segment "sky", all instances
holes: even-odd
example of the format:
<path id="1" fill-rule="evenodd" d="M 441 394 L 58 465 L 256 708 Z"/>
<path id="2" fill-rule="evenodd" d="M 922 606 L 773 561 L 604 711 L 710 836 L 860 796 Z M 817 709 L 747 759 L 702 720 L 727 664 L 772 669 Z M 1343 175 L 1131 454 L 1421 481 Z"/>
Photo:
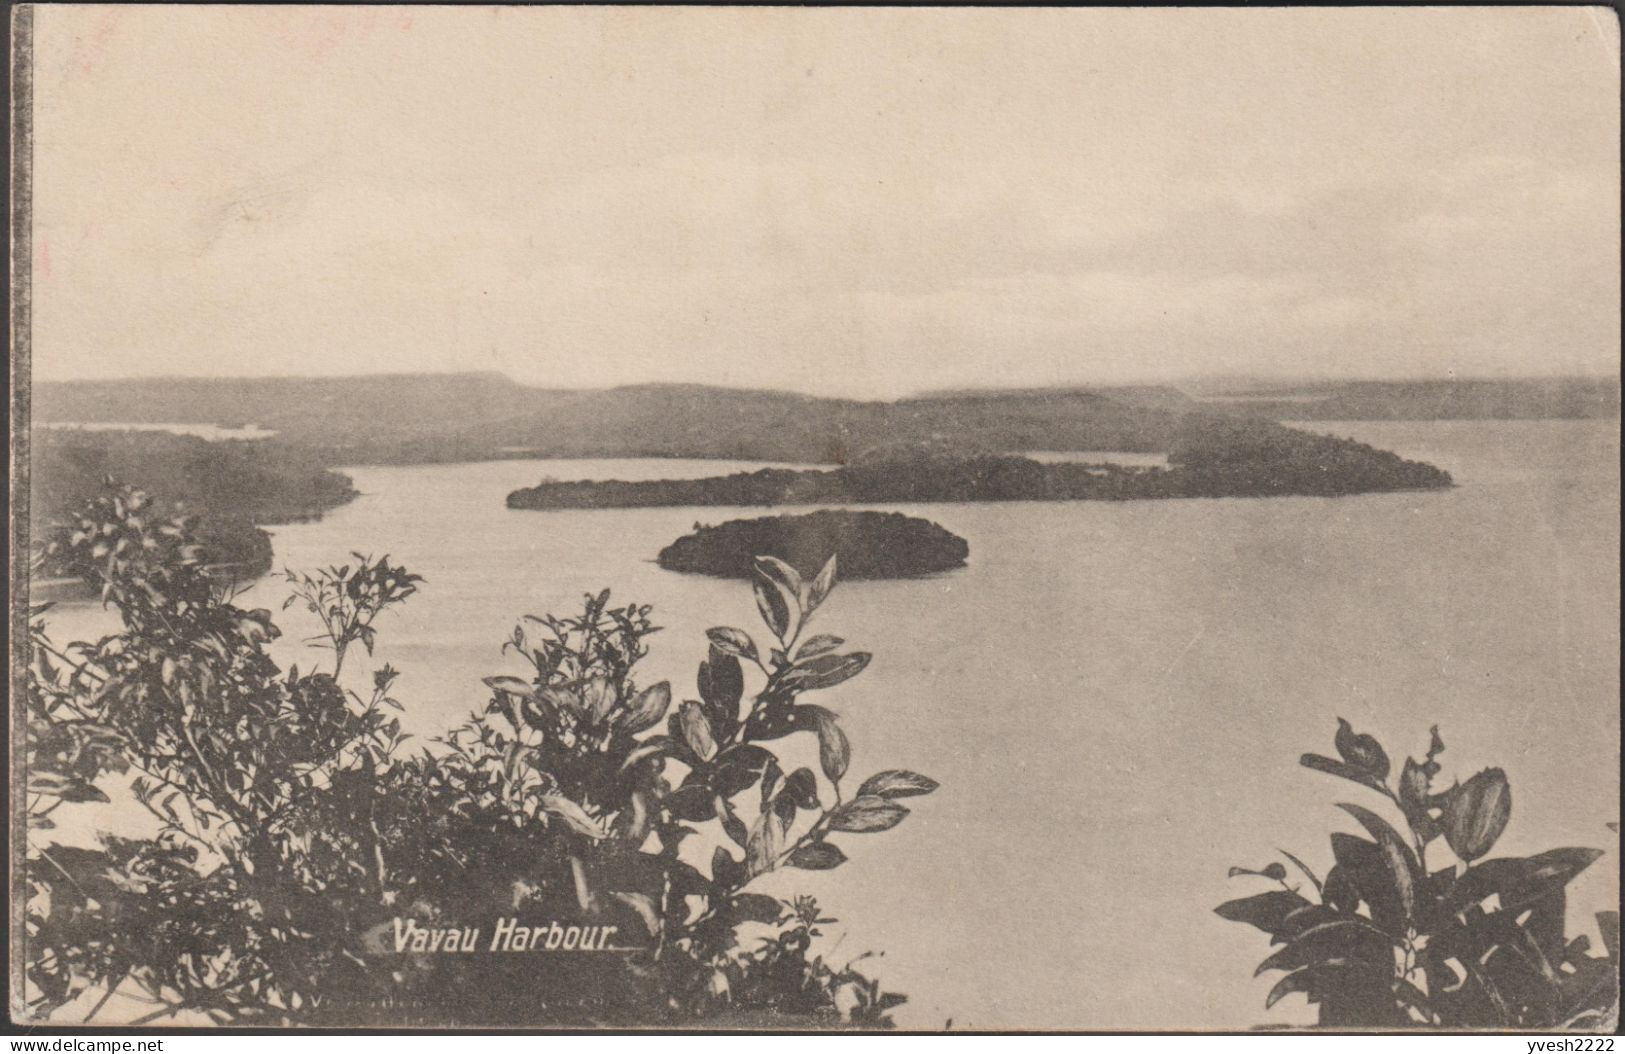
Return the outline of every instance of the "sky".
<path id="1" fill-rule="evenodd" d="M 36 379 L 496 370 L 550 388 L 675 380 L 879 397 L 941 387 L 1142 382 L 1217 375 L 1360 378 L 1617 372 L 1620 341 L 1619 28 L 1603 8 L 1173 10 L 125 7 L 46 6 L 36 9 L 32 360 Z"/>

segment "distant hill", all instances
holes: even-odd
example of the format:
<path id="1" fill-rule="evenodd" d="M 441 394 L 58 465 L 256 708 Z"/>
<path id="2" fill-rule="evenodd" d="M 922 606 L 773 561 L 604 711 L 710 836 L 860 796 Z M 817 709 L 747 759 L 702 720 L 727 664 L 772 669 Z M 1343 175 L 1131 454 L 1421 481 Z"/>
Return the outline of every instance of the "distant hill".
<path id="1" fill-rule="evenodd" d="M 1619 382 L 1581 380 L 1359 382 L 1221 389 L 1196 400 L 1167 386 L 1142 386 L 956 390 L 886 401 L 825 398 L 786 392 L 681 384 L 647 384 L 586 391 L 525 386 L 493 373 L 316 378 L 161 379 L 37 384 L 33 390 L 33 415 L 39 421 L 257 425 L 278 433 L 266 448 L 289 460 L 342 464 L 451 462 L 519 457 L 679 457 L 845 464 L 861 451 L 886 444 L 944 441 L 991 451 L 1114 451 L 1167 453 L 1179 442 L 1191 415 L 1221 413 L 1278 420 L 1400 419 L 1618 416 Z"/>
<path id="2" fill-rule="evenodd" d="M 1447 420 L 1470 419 L 1603 419 L 1620 417 L 1621 389 L 1619 378 L 1543 378 L 1492 380 L 1436 380 L 1340 382 L 1309 385 L 1240 385 L 1211 393 L 1205 405 L 1220 404 L 1233 411 L 1280 420 Z"/>
<path id="3" fill-rule="evenodd" d="M 168 378 L 104 381 L 37 383 L 32 390 L 32 413 L 35 421 L 161 423 L 202 423 L 232 426 L 255 424 L 279 433 L 280 441 L 341 450 L 387 448 L 483 420 L 502 419 L 526 413 L 546 412 L 554 393 L 519 385 L 496 373 L 462 373 L 454 374 L 384 375 L 326 378 Z"/>
<path id="4" fill-rule="evenodd" d="M 783 392 L 732 389 L 695 385 L 640 385 L 597 391 L 547 393 L 546 405 L 506 419 L 482 419 L 435 436 L 401 443 L 384 458 L 408 462 L 462 459 L 495 448 L 497 456 L 578 457 L 660 456 L 843 464 L 860 451 L 885 443 L 951 440 L 998 449 L 1166 451 L 1177 431 L 1177 414 L 1132 406 L 1092 392 L 993 393 L 911 398 L 888 402 L 823 398 Z"/>
<path id="5" fill-rule="evenodd" d="M 1090 390 L 955 393 L 885 402 L 824 398 L 783 392 L 665 384 L 586 390 L 543 389 L 521 385 L 493 373 L 398 375 L 320 379 L 175 379 L 110 382 L 41 383 L 34 388 L 34 416 L 39 421 L 90 422 L 253 424 L 279 433 L 272 445 L 301 447 L 330 463 L 415 463 L 519 457 L 603 457 L 658 456 L 842 463 L 859 451 L 885 443 L 950 439 L 992 449 L 1166 451 L 1177 434 L 1180 413 L 1150 405 L 1144 392 L 1119 399 Z"/>

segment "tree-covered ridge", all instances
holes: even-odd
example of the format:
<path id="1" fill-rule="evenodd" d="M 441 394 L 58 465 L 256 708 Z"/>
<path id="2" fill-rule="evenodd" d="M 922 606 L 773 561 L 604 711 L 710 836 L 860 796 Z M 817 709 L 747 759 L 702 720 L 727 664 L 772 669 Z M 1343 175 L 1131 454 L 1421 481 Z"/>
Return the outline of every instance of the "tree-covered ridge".
<path id="1" fill-rule="evenodd" d="M 965 540 L 929 520 L 892 513 L 824 510 L 808 514 L 728 521 L 715 526 L 697 525 L 694 531 L 662 549 L 656 560 L 664 569 L 734 578 L 750 578 L 758 556 L 774 556 L 809 577 L 832 560 L 837 560 L 844 579 L 899 578 L 963 567 L 970 550 Z"/>
<path id="2" fill-rule="evenodd" d="M 509 494 L 508 507 L 528 509 L 708 505 L 766 506 L 786 504 L 1099 500 L 1303 495 L 1322 496 L 1447 487 L 1453 482 L 1446 471 L 1350 440 L 1316 435 L 1260 421 L 1246 421 L 1226 416 L 1191 415 L 1171 449 L 1168 468 L 1079 463 L 1044 463 L 1018 455 L 956 450 L 930 444 L 894 445 L 833 470 L 764 469 L 718 477 L 684 480 L 547 482 Z"/>

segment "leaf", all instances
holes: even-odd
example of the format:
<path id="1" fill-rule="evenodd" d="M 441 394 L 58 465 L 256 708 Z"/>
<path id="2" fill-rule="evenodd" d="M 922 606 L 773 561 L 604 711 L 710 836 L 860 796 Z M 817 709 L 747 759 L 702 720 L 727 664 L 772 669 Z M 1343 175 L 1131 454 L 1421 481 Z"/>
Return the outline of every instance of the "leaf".
<path id="1" fill-rule="evenodd" d="M 1436 1012 L 1426 994 L 1421 991 L 1416 985 L 1402 977 L 1394 977 L 1391 981 L 1395 993 L 1403 1002 L 1421 1011 L 1427 1019 L 1431 1019 Z"/>
<path id="2" fill-rule="evenodd" d="M 803 809 L 814 810 L 820 807 L 816 779 L 810 769 L 803 767 L 796 770 L 785 779 L 782 793 Z"/>
<path id="3" fill-rule="evenodd" d="M 1398 795 L 1401 805 L 1408 809 L 1419 809 L 1425 807 L 1428 794 L 1429 777 L 1424 766 L 1407 757 L 1401 771 Z"/>
<path id="4" fill-rule="evenodd" d="M 835 715 L 825 708 L 813 705 L 803 705 L 796 708 L 795 714 L 799 728 L 816 732 L 819 742 L 820 764 L 825 776 L 833 783 L 837 783 L 846 773 L 850 760 L 850 747 L 848 739 L 837 723 Z"/>
<path id="5" fill-rule="evenodd" d="M 1351 972 L 1348 968 L 1339 965 L 1329 964 L 1299 970 L 1284 977 L 1272 987 L 1266 998 L 1265 1010 L 1270 1009 L 1285 996 L 1297 992 L 1307 993 L 1312 1002 L 1321 1000 L 1323 992 L 1334 989 L 1348 978 Z"/>
<path id="6" fill-rule="evenodd" d="M 833 589 L 836 582 L 837 566 L 837 555 L 833 552 L 808 588 L 806 608 L 806 614 L 811 614 L 827 597 Z"/>
<path id="7" fill-rule="evenodd" d="M 664 717 L 672 699 L 669 681 L 662 681 L 644 689 L 633 699 L 620 719 L 623 728 L 632 735 L 656 726 Z"/>
<path id="8" fill-rule="evenodd" d="M 830 652 L 845 643 L 843 638 L 826 634 L 817 634 L 807 639 L 796 651 L 795 658 L 797 662 Z"/>
<path id="9" fill-rule="evenodd" d="M 782 591 L 770 581 L 758 575 L 752 582 L 754 595 L 758 610 L 766 624 L 775 636 L 781 641 L 785 639 L 789 629 L 791 615 L 788 603 Z"/>
<path id="10" fill-rule="evenodd" d="M 691 751 L 702 760 L 708 761 L 715 756 L 717 748 L 710 724 L 701 705 L 693 701 L 685 701 L 679 711 L 679 724 L 684 740 Z"/>
<path id="11" fill-rule="evenodd" d="M 584 708 L 582 700 L 575 692 L 560 687 L 550 686 L 542 689 L 533 696 L 533 700 L 557 711 L 579 714 L 583 712 Z"/>
<path id="12" fill-rule="evenodd" d="M 91 783 L 84 781 L 72 781 L 57 794 L 64 802 L 73 803 L 95 802 L 104 803 L 111 801 L 108 795 Z"/>
<path id="13" fill-rule="evenodd" d="M 726 798 L 719 794 L 715 798 L 714 804 L 720 822 L 729 838 L 743 848 L 748 846 L 749 833 L 744 824 L 733 811 Z M 724 852 L 719 845 L 716 852 Z"/>
<path id="14" fill-rule="evenodd" d="M 570 829 L 595 840 L 600 840 L 608 836 L 601 825 L 594 819 L 575 801 L 558 795 L 542 794 L 538 799 L 543 809 L 549 813 L 559 817 Z"/>
<path id="15" fill-rule="evenodd" d="M 732 738 L 739 725 L 739 704 L 744 692 L 744 677 L 739 659 L 712 646 L 709 659 L 700 663 L 697 680 L 700 697 L 717 738 L 722 741 Z"/>
<path id="16" fill-rule="evenodd" d="M 1402 866 L 1396 869 L 1392 857 L 1380 844 L 1338 831 L 1330 837 L 1337 865 L 1327 877 L 1324 897 L 1327 902 L 1343 905 L 1345 896 L 1352 894 L 1370 905 L 1372 919 L 1382 928 L 1392 933 L 1404 933 L 1414 912 L 1414 886 L 1403 892 L 1395 875 L 1404 871 Z"/>
<path id="17" fill-rule="evenodd" d="M 1483 861 L 1470 867 L 1451 887 L 1443 902 L 1443 910 L 1449 914 L 1457 914 L 1493 895 L 1497 897 L 1503 910 L 1518 913 L 1544 899 L 1562 891 L 1571 880 L 1603 855 L 1596 849 L 1569 847 L 1551 850 L 1526 858 L 1498 858 Z"/>
<path id="18" fill-rule="evenodd" d="M 788 865 L 808 870 L 828 870 L 837 867 L 847 859 L 839 848 L 827 842 L 813 842 L 797 849 L 788 857 Z"/>
<path id="19" fill-rule="evenodd" d="M 594 677 L 583 686 L 582 693 L 583 701 L 590 724 L 597 725 L 601 723 L 615 703 L 617 698 L 616 690 L 606 677 Z"/>
<path id="20" fill-rule="evenodd" d="M 1350 780 L 1379 791 L 1383 788 L 1381 781 L 1361 769 L 1318 754 L 1306 753 L 1300 757 L 1300 764 L 1305 767 Z"/>
<path id="21" fill-rule="evenodd" d="M 621 771 L 625 771 L 637 763 L 651 757 L 662 754 L 671 753 L 676 749 L 678 743 L 669 736 L 657 735 L 641 741 L 635 749 L 630 752 L 620 766 Z"/>
<path id="22" fill-rule="evenodd" d="M 702 783 L 684 786 L 670 794 L 664 802 L 672 815 L 680 819 L 695 822 L 703 822 L 715 817 L 715 797 L 710 788 Z"/>
<path id="23" fill-rule="evenodd" d="M 758 607 L 765 621 L 780 641 L 786 641 L 792 626 L 798 626 L 804 613 L 801 602 L 804 589 L 799 573 L 787 563 L 772 556 L 757 556 L 754 561 L 753 587 Z"/>
<path id="24" fill-rule="evenodd" d="M 701 662 L 697 679 L 697 687 L 702 700 L 713 713 L 725 713 L 737 717 L 738 706 L 743 695 L 744 685 L 743 672 L 738 658 L 713 648 L 709 660 Z"/>
<path id="25" fill-rule="evenodd" d="M 786 688 L 798 691 L 809 691 L 832 687 L 856 676 L 867 666 L 872 657 L 870 653 L 856 652 L 845 655 L 821 655 L 797 664 L 785 675 L 783 683 Z"/>
<path id="26" fill-rule="evenodd" d="M 747 862 L 749 873 L 754 876 L 773 869 L 781 848 L 782 829 L 775 820 L 773 813 L 769 810 L 761 812 L 752 826 L 747 843 Z"/>
<path id="27" fill-rule="evenodd" d="M 1486 854 L 1500 837 L 1510 819 L 1511 805 L 1510 787 L 1503 769 L 1491 768 L 1480 772 L 1451 792 L 1445 802 L 1441 820 L 1446 840 L 1457 857 L 1469 863 Z"/>
<path id="28" fill-rule="evenodd" d="M 510 676 L 495 676 L 483 678 L 483 683 L 495 691 L 518 696 L 529 696 L 533 690 L 533 686 L 529 683 L 518 678 Z"/>
<path id="29" fill-rule="evenodd" d="M 1595 918 L 1608 958 L 1617 968 L 1620 961 L 1620 915 L 1618 911 L 1606 911 L 1595 914 Z"/>
<path id="30" fill-rule="evenodd" d="M 730 854 L 723 846 L 719 845 L 714 848 L 711 864 L 712 881 L 721 887 L 730 888 L 739 885 L 746 876 L 744 866 Z"/>
<path id="31" fill-rule="evenodd" d="M 754 557 L 754 568 L 756 572 L 783 589 L 793 598 L 799 597 L 802 591 L 802 580 L 799 572 L 783 560 L 769 555 Z"/>
<path id="32" fill-rule="evenodd" d="M 1439 834 L 1438 826 L 1429 814 L 1429 796 L 1430 776 L 1426 765 L 1419 764 L 1407 756 L 1399 778 L 1398 803 L 1412 829 L 1427 843 Z"/>
<path id="33" fill-rule="evenodd" d="M 1284 850 L 1278 850 L 1308 878 L 1318 892 L 1322 889 L 1322 882 L 1310 868 L 1294 855 Z"/>
<path id="34" fill-rule="evenodd" d="M 1255 977 L 1269 970 L 1293 970 L 1338 959 L 1376 964 L 1392 961 L 1391 949 L 1399 943 L 1363 918 L 1345 917 L 1310 927 L 1260 964 L 1255 971 Z"/>
<path id="35" fill-rule="evenodd" d="M 788 794 L 781 794 L 770 804 L 770 811 L 777 822 L 780 838 L 787 836 L 790 829 L 793 825 L 798 807 L 794 798 Z"/>
<path id="36" fill-rule="evenodd" d="M 640 917 L 651 936 L 658 936 L 660 929 L 660 922 L 653 898 L 645 894 L 616 891 L 611 893 L 612 897 L 631 907 Z"/>
<path id="37" fill-rule="evenodd" d="M 1339 803 L 1339 807 L 1350 813 L 1373 836 L 1383 853 L 1405 918 L 1409 920 L 1415 918 L 1416 904 L 1416 889 L 1422 878 L 1420 865 L 1413 852 L 1396 830 L 1384 818 L 1361 806 L 1349 803 Z"/>
<path id="38" fill-rule="evenodd" d="M 760 809 L 768 808 L 783 774 L 777 758 L 769 752 L 769 757 L 762 769 L 760 787 Z"/>
<path id="39" fill-rule="evenodd" d="M 27 784 L 28 794 L 46 794 L 54 796 L 58 796 L 74 782 L 70 777 L 47 771 L 36 770 L 28 773 Z"/>
<path id="40" fill-rule="evenodd" d="M 725 653 L 749 660 L 756 661 L 758 654 L 754 642 L 744 631 L 731 627 L 714 627 L 706 631 L 710 643 Z"/>
<path id="41" fill-rule="evenodd" d="M 770 751 L 753 743 L 737 743 L 720 750 L 712 765 L 709 780 L 712 786 L 730 798 L 757 784 L 774 758 Z"/>
<path id="42" fill-rule="evenodd" d="M 1227 902 L 1214 909 L 1216 914 L 1228 920 L 1251 925 L 1273 936 L 1283 931 L 1287 916 L 1294 911 L 1311 905 L 1308 900 L 1295 892 L 1279 890 Z"/>
<path id="43" fill-rule="evenodd" d="M 1366 772 L 1379 781 L 1386 778 L 1390 770 L 1390 762 L 1379 742 L 1373 736 L 1355 733 L 1347 720 L 1338 717 L 1339 729 L 1335 736 L 1335 746 L 1345 762 L 1356 769 Z"/>
<path id="44" fill-rule="evenodd" d="M 858 796 L 872 795 L 890 799 L 929 794 L 939 788 L 938 782 L 930 778 L 908 770 L 890 769 L 877 773 L 864 782 L 857 792 Z"/>
<path id="45" fill-rule="evenodd" d="M 730 898 L 727 904 L 727 914 L 735 923 L 744 921 L 771 924 L 777 921 L 784 912 L 782 904 L 775 898 L 761 894 L 741 893 Z"/>
<path id="46" fill-rule="evenodd" d="M 896 826 L 910 813 L 906 807 L 876 796 L 860 796 L 847 802 L 835 812 L 830 825 L 833 830 L 860 833 L 882 831 Z"/>

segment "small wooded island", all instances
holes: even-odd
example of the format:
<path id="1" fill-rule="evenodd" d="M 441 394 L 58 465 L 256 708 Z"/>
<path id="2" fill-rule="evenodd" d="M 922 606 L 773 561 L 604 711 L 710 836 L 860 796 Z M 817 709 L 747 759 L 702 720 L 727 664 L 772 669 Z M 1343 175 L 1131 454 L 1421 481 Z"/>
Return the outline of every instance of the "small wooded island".
<path id="1" fill-rule="evenodd" d="M 933 522 L 893 512 L 823 510 L 807 514 L 728 521 L 715 526 L 698 525 L 694 531 L 661 550 L 656 562 L 667 570 L 743 579 L 752 576 L 755 556 L 772 556 L 787 562 L 810 581 L 833 555 L 837 556 L 842 579 L 876 579 L 914 576 L 963 566 L 968 556 L 968 542 Z"/>
<path id="2" fill-rule="evenodd" d="M 1211 418 L 1190 423 L 1183 438 L 1170 452 L 1168 468 L 1080 462 L 1045 463 L 1020 455 L 971 450 L 931 442 L 894 444 L 873 449 L 842 466 L 829 469 L 768 468 L 724 476 L 684 480 L 547 482 L 508 494 L 507 506 L 517 509 L 601 508 L 651 506 L 740 506 L 841 503 L 1115 500 L 1206 497 L 1323 496 L 1450 487 L 1449 473 L 1352 440 L 1309 433 L 1264 422 Z"/>

